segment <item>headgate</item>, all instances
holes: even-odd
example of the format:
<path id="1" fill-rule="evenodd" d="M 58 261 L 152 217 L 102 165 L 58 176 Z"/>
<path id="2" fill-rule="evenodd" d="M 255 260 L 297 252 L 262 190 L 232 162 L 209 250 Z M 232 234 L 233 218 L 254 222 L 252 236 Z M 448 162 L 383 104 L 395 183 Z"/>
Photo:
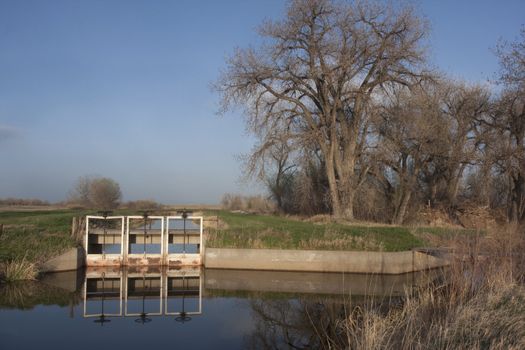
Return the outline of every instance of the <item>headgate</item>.
<path id="1" fill-rule="evenodd" d="M 110 216 L 105 214 L 100 216 L 86 216 L 86 233 L 85 242 L 87 266 L 119 266 L 123 265 L 136 266 L 200 266 L 202 261 L 203 241 L 203 216 L 191 216 L 186 212 L 182 212 L 179 216 L 156 216 L 145 213 L 141 215 L 119 216 Z"/>
<path id="2" fill-rule="evenodd" d="M 109 216 L 105 214 L 98 216 L 86 216 L 86 234 L 85 238 L 86 260 L 86 265 L 91 266 L 112 266 L 123 264 L 125 233 L 125 220 L 124 216 Z"/>

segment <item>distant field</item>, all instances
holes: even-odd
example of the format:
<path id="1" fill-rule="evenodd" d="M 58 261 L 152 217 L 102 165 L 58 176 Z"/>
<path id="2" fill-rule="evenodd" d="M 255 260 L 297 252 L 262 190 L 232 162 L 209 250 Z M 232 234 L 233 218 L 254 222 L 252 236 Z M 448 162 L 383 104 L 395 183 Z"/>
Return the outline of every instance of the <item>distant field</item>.
<path id="1" fill-rule="evenodd" d="M 0 205 L 0 212 L 13 211 L 19 211 L 23 212 L 34 211 L 43 211 L 62 210 L 67 210 L 67 208 L 57 206 L 49 205 L 31 206 L 5 205 Z"/>
<path id="2" fill-rule="evenodd" d="M 432 245 L 432 242 L 441 238 L 474 233 L 476 231 L 452 228 L 430 227 L 409 227 L 405 226 L 377 225 L 325 223 L 316 223 L 276 216 L 234 213 L 223 211 L 209 213 L 218 215 L 223 225 L 219 230 L 211 229 L 206 246 L 220 248 L 253 248 L 343 250 L 388 251 L 398 251 L 409 250 L 413 248 Z"/>

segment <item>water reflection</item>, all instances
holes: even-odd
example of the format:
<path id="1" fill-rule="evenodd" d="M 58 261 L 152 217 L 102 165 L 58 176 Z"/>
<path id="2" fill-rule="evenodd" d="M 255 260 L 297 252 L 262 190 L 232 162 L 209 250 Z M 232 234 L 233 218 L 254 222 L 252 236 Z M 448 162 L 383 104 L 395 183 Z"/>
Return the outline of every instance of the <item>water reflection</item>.
<path id="1" fill-rule="evenodd" d="M 94 322 L 103 323 L 110 322 L 112 317 L 132 317 L 137 322 L 142 324 L 151 322 L 155 316 L 174 316 L 176 321 L 185 322 L 190 321 L 193 316 L 202 314 L 202 271 L 198 268 L 191 268 L 171 270 L 166 268 L 153 267 L 141 268 L 114 269 L 110 268 L 92 268 L 87 270 L 84 286 L 84 318 L 96 318 Z"/>
<path id="2" fill-rule="evenodd" d="M 33 349 L 39 347 L 45 338 L 47 347 L 63 348 L 64 336 L 71 340 L 84 339 L 74 345 L 78 349 L 100 348 L 100 344 L 116 344 L 129 347 L 173 346 L 175 338 L 178 347 L 185 348 L 266 349 L 343 348 L 348 341 L 344 318 L 373 303 L 375 312 L 380 316 L 397 303 L 416 285 L 431 283 L 443 275 L 439 270 L 414 274 L 388 276 L 231 270 L 191 269 L 172 270 L 148 267 L 123 269 L 99 267 L 65 273 L 45 275 L 42 281 L 0 285 L 0 336 L 2 348 Z"/>
<path id="3" fill-rule="evenodd" d="M 250 304 L 254 321 L 256 325 L 255 331 L 246 338 L 246 347 L 256 349 L 281 349 L 285 348 L 300 349 L 334 348 L 334 344 L 344 344 L 343 334 L 339 326 L 344 318 L 344 304 L 341 300 L 319 299 L 300 298 L 291 300 L 252 300 Z"/>

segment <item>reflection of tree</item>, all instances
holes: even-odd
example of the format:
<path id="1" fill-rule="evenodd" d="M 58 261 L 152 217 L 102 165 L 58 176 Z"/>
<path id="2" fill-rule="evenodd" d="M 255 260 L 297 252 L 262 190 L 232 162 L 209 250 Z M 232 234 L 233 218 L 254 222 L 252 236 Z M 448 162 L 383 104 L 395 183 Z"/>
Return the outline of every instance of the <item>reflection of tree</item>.
<path id="1" fill-rule="evenodd" d="M 4 284 L 0 284 L 0 309 L 18 309 L 27 310 L 32 309 L 38 305 L 44 305 L 73 306 L 79 304 L 81 300 L 81 296 L 79 291 L 75 292 L 70 292 L 61 288 L 53 286 L 37 281 L 18 281 L 12 283 Z"/>
<path id="2" fill-rule="evenodd" d="M 343 331 L 340 320 L 345 318 L 344 303 L 340 300 L 305 299 L 293 300 L 268 300 L 258 299 L 251 302 L 256 329 L 246 340 L 246 348 L 263 349 L 307 349 L 330 348 L 342 348 L 347 336 Z"/>

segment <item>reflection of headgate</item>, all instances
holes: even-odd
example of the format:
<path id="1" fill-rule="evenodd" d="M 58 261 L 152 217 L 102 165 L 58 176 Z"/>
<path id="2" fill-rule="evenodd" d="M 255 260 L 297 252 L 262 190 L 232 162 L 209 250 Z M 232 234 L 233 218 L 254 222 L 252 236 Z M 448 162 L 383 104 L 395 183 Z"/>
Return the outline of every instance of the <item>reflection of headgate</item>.
<path id="1" fill-rule="evenodd" d="M 152 320 L 147 316 L 157 316 L 162 315 L 162 299 L 163 281 L 162 276 L 158 273 L 136 272 L 138 273 L 128 273 L 126 276 L 126 282 L 125 305 L 124 309 L 125 316 L 133 316 L 138 317 L 135 322 L 146 323 Z M 156 310 L 151 310 L 153 308 Z"/>
<path id="2" fill-rule="evenodd" d="M 202 295 L 203 281 L 200 268 L 184 268 L 170 271 L 165 269 L 141 267 L 140 270 L 131 268 L 122 270 L 107 268 L 88 268 L 84 285 L 84 318 L 96 318 L 95 322 L 103 323 L 110 322 L 109 318 L 122 316 L 134 318 L 136 322 L 147 323 L 151 321 L 153 316 L 174 316 L 177 321 L 185 322 L 190 320 L 192 316 L 202 314 Z"/>
<path id="3" fill-rule="evenodd" d="M 103 324 L 109 321 L 108 317 L 115 317 L 122 316 L 123 279 L 121 273 L 107 270 L 101 273 L 87 273 L 84 285 L 84 317 L 89 318 L 97 318 L 95 322 Z"/>
<path id="4" fill-rule="evenodd" d="M 190 315 L 198 315 L 202 313 L 202 280 L 200 270 L 175 270 L 167 273 L 165 287 L 165 305 L 164 314 L 177 316 L 176 320 L 183 322 L 190 320 Z"/>
<path id="5" fill-rule="evenodd" d="M 85 239 L 86 257 L 86 266 L 146 265 L 153 266 L 201 266 L 203 247 L 203 216 L 189 216 L 187 212 L 182 212 L 181 216 L 150 216 L 146 214 L 139 216 L 86 216 L 86 235 Z"/>

